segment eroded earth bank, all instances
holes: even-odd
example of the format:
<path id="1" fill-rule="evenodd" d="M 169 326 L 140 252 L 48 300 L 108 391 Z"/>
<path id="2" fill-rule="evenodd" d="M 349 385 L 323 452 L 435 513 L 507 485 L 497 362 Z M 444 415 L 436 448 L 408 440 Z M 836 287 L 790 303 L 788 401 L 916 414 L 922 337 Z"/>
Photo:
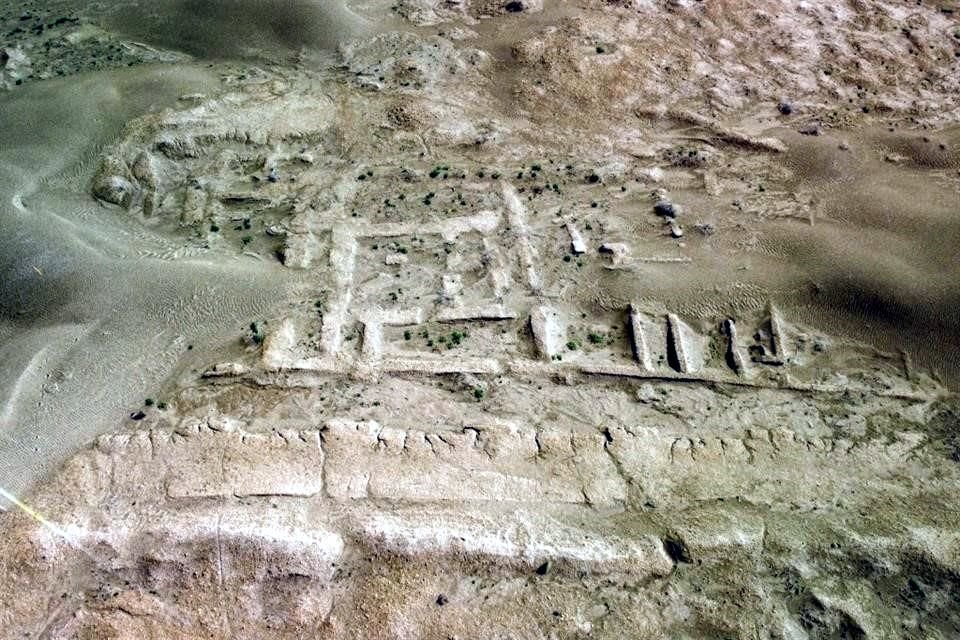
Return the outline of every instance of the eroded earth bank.
<path id="1" fill-rule="evenodd" d="M 0 289 L 0 485 L 22 500 L 0 514 L 0 636 L 7 638 L 778 638 L 954 638 L 960 635 L 960 437 L 955 389 L 960 378 L 960 12 L 951 2 L 852 0 L 846 2 L 370 0 L 349 3 L 169 1 L 107 6 L 50 1 L 3 10 L 2 101 L 10 118 L 0 125 L 4 279 Z"/>

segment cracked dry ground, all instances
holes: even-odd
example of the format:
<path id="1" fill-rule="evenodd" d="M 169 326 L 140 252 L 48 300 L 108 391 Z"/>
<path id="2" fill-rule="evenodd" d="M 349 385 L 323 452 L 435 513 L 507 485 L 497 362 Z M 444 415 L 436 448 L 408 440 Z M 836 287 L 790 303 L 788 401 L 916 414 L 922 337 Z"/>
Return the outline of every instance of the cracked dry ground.
<path id="1" fill-rule="evenodd" d="M 957 418 L 960 153 L 957 14 L 944 2 L 514 2 L 403 0 L 359 3 L 350 9 L 379 28 L 341 43 L 335 55 L 217 64 L 220 82 L 209 94 L 183 96 L 177 106 L 130 121 L 86 171 L 90 196 L 164 241 L 151 260 L 256 260 L 290 274 L 273 314 L 238 328 L 221 357 L 168 379 L 159 396 L 34 486 L 27 502 L 55 526 L 9 510 L 1 519 L 0 636 L 12 638 L 960 638 L 960 441 Z"/>

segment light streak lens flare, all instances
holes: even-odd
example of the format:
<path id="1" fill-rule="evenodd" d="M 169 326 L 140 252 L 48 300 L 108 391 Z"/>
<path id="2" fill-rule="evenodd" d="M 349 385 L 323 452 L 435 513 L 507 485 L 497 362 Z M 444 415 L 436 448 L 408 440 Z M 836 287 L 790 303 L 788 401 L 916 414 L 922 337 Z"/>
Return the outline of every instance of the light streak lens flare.
<path id="1" fill-rule="evenodd" d="M 18 508 L 53 533 L 67 541 L 72 546 L 74 542 L 69 534 L 65 531 L 57 524 L 49 520 L 32 508 L 1 487 L 0 488 L 0 496 Z"/>

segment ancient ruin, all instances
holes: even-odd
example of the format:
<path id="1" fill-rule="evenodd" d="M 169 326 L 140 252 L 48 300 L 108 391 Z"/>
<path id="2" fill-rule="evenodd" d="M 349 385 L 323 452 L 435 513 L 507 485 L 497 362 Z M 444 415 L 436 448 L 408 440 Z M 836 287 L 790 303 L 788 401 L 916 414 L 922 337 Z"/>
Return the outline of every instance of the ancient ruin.
<path id="1" fill-rule="evenodd" d="M 960 634 L 960 427 L 958 423 L 960 227 L 960 12 L 947 2 L 872 0 L 841 2 L 370 0 L 344 3 L 162 0 L 147 8 L 43 2 L 3 10 L 2 85 L 10 121 L 0 125 L 1 217 L 11 230 L 0 257 L 10 283 L 0 290 L 0 533 L 0 638 L 532 638 L 954 638 Z"/>

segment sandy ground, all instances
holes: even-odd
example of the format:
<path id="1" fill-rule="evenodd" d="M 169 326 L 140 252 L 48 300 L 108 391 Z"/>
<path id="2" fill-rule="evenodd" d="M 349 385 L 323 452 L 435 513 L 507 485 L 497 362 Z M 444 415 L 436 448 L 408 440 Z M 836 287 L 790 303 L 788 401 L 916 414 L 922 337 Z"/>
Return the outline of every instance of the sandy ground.
<path id="1" fill-rule="evenodd" d="M 79 445 L 124 417 L 178 367 L 194 366 L 219 345 L 240 334 L 247 323 L 263 315 L 289 280 L 252 259 L 207 259 L 174 262 L 151 258 L 165 242 L 115 213 L 108 212 L 73 190 L 89 179 L 90 160 L 100 146 L 114 138 L 125 120 L 176 101 L 181 94 L 205 90 L 218 80 L 203 70 L 158 69 L 114 72 L 36 85 L 2 97 L 8 125 L 2 131 L 2 157 L 3 282 L 0 306 L 3 328 L 3 439 L 0 485 L 17 492 Z"/>

